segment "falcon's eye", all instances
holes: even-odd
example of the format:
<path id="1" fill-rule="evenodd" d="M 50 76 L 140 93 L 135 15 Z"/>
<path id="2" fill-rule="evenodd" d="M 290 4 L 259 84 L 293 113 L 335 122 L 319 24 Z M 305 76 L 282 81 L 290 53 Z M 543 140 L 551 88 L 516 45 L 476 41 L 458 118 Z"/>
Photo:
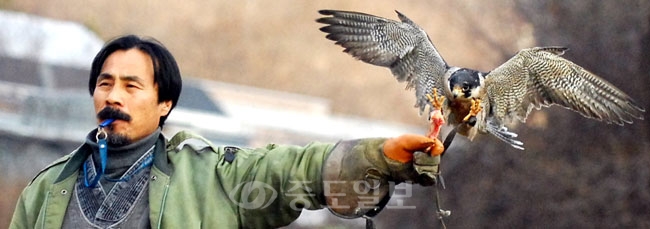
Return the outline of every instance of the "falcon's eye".
<path id="1" fill-rule="evenodd" d="M 468 91 L 470 89 L 470 85 L 468 83 L 464 82 L 462 85 L 462 90 L 464 91 Z"/>

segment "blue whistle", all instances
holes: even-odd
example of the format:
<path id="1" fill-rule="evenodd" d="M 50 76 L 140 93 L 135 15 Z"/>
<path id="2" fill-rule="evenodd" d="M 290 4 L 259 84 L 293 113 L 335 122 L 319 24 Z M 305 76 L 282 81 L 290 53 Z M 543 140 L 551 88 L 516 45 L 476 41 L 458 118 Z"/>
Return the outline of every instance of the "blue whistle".
<path id="1" fill-rule="evenodd" d="M 101 127 L 105 127 L 111 124 L 111 123 L 115 121 L 115 119 L 106 119 L 106 120 L 102 122 L 99 126 Z"/>

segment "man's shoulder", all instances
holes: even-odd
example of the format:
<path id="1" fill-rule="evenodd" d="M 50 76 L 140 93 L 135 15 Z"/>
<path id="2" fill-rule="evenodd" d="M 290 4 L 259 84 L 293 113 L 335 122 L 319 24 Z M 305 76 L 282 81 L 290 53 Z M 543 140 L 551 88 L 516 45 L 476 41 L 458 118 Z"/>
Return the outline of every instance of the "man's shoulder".
<path id="1" fill-rule="evenodd" d="M 216 147 L 213 143 L 202 136 L 198 134 L 191 131 L 180 131 L 170 138 L 167 143 L 167 148 L 177 151 L 181 151 L 185 146 L 189 146 L 194 151 L 204 151 L 206 148 L 213 152 L 217 153 L 221 152 L 223 147 Z"/>

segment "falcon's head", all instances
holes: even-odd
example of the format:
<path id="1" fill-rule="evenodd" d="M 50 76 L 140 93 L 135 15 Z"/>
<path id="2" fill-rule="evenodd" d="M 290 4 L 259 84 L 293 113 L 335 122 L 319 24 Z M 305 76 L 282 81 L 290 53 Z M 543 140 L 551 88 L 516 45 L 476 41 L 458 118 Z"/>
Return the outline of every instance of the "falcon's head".
<path id="1" fill-rule="evenodd" d="M 449 79 L 449 87 L 454 99 L 465 99 L 478 98 L 483 76 L 480 72 L 470 69 L 465 68 L 461 68 L 452 73 Z"/>

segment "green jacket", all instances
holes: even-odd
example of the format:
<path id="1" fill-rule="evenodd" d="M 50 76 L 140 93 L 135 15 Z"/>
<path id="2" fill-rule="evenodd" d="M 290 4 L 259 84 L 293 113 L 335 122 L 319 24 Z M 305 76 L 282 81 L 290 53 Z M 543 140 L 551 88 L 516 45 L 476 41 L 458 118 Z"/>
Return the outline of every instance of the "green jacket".
<path id="1" fill-rule="evenodd" d="M 182 143 L 189 138 L 206 139 L 182 131 L 167 141 L 162 135 L 156 144 L 149 188 L 150 221 L 152 228 L 263 228 L 284 226 L 295 220 L 299 215 L 302 208 L 317 209 L 324 207 L 322 171 L 325 161 L 335 145 L 331 144 L 313 143 L 303 147 L 271 145 L 257 149 L 241 149 L 229 147 L 215 147 L 211 145 L 201 149 Z M 19 198 L 10 228 L 60 228 L 81 166 L 92 150 L 86 145 L 82 145 L 72 153 L 56 161 L 41 172 L 24 190 Z"/>

